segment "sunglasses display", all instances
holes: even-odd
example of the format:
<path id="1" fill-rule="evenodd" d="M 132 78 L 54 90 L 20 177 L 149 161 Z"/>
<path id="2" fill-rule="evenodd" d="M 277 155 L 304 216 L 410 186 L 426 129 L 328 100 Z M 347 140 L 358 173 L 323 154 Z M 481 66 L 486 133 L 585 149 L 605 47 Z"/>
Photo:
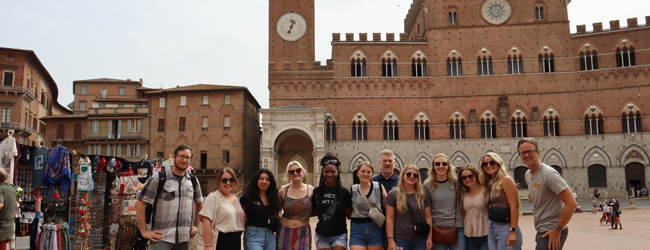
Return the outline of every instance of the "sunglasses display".
<path id="1" fill-rule="evenodd" d="M 497 165 L 497 163 L 493 160 L 492 160 L 488 162 L 482 162 L 482 166 L 485 167 L 489 165 Z"/>
<path id="2" fill-rule="evenodd" d="M 300 174 L 302 170 L 303 169 L 297 168 L 299 169 L 291 170 L 288 171 L 289 175 Z"/>
<path id="3" fill-rule="evenodd" d="M 461 176 L 461 178 L 463 181 L 468 180 L 474 179 L 475 175 L 474 177 L 474 174 L 469 174 L 471 175 Z"/>
<path id="4" fill-rule="evenodd" d="M 436 166 L 440 166 L 442 165 L 444 167 L 448 166 L 448 163 L 446 162 L 435 162 L 434 165 Z"/>
<path id="5" fill-rule="evenodd" d="M 224 184 L 227 184 L 228 182 L 233 183 L 235 183 L 236 179 L 234 178 L 221 178 L 221 182 Z"/>
<path id="6" fill-rule="evenodd" d="M 405 175 L 406 175 L 406 177 L 420 178 L 418 177 L 420 176 L 416 173 L 407 172 Z"/>

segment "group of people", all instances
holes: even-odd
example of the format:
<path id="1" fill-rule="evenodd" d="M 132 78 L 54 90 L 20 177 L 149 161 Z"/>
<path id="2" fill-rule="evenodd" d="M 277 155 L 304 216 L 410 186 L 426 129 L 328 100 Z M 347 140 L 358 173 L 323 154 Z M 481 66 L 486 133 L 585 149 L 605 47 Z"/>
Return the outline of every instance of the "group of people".
<path id="1" fill-rule="evenodd" d="M 359 163 L 354 172 L 356 182 L 348 189 L 341 184 L 341 161 L 329 152 L 320 161 L 320 179 L 318 187 L 303 183 L 307 172 L 303 165 L 295 161 L 288 163 L 284 176 L 290 183 L 278 188 L 273 173 L 266 169 L 259 169 L 244 188 L 243 195 L 238 199 L 233 193 L 238 184 L 234 171 L 225 167 L 218 175 L 219 187 L 203 201 L 200 188 L 193 187 L 192 175 L 184 173 L 192 156 L 190 147 L 182 145 L 174 151 L 174 165 L 167 173 L 168 178 L 161 192 L 157 192 L 158 177 L 154 176 L 148 181 L 138 198 L 137 212 L 138 224 L 144 238 L 151 240 L 150 249 L 188 249 L 188 242 L 198 231 L 202 230 L 205 249 L 240 249 L 242 233 L 244 238 L 244 250 L 268 250 L 311 249 L 313 240 L 318 250 L 368 250 L 473 249 L 482 250 L 521 249 L 523 239 L 518 223 L 519 217 L 518 186 L 508 174 L 503 161 L 497 153 L 489 152 L 483 155 L 478 165 L 468 164 L 456 169 L 445 154 L 438 154 L 434 158 L 426 180 L 422 181 L 417 166 L 406 165 L 398 175 L 394 174 L 395 156 L 391 150 L 383 150 L 378 161 L 380 173 L 375 176 L 375 167 L 368 161 Z M 552 167 L 540 162 L 537 140 L 524 137 L 517 146 L 520 157 L 529 168 L 526 178 L 535 207 L 534 215 L 537 249 L 562 249 L 568 234 L 567 225 L 577 204 L 567 183 Z M 147 227 L 145 204 L 153 204 L 152 226 Z M 313 216 L 318 218 L 313 238 L 309 219 Z"/>
<path id="2" fill-rule="evenodd" d="M 600 220 L 600 224 L 603 225 L 603 221 L 606 224 L 610 224 L 610 229 L 617 229 L 622 230 L 622 225 L 620 221 L 620 213 L 621 215 L 620 205 L 619 201 L 613 198 L 612 198 L 599 206 L 602 212 L 602 216 Z M 597 200 L 597 198 L 595 197 L 592 199 Z"/>

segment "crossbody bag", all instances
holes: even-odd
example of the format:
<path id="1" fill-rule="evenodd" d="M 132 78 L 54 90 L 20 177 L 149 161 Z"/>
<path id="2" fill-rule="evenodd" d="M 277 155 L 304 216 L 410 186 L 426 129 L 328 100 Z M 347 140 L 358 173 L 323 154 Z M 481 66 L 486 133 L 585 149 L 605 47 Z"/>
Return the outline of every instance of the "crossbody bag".
<path id="1" fill-rule="evenodd" d="M 383 225 L 386 219 L 381 210 L 381 209 L 375 206 L 371 205 L 371 204 L 367 198 L 366 195 L 361 192 L 361 187 L 359 184 L 357 187 L 358 192 L 365 202 L 369 209 L 368 216 L 377 226 L 381 228 Z M 372 189 L 372 182 L 370 188 Z"/>

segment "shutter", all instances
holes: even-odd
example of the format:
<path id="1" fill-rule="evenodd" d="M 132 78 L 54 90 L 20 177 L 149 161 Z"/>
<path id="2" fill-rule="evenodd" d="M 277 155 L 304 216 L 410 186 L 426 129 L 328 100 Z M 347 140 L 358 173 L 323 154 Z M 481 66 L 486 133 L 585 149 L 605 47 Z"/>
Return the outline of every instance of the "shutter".
<path id="1" fill-rule="evenodd" d="M 131 152 L 131 144 L 127 144 L 127 157 L 132 157 Z"/>
<path id="2" fill-rule="evenodd" d="M 137 150 L 136 154 L 137 152 L 137 157 L 140 157 L 140 149 L 141 145 L 140 144 L 136 145 L 137 149 L 135 150 Z"/>
<path id="3" fill-rule="evenodd" d="M 128 132 L 133 132 L 132 127 L 133 129 L 133 122 L 132 120 L 128 120 Z"/>
<path id="4" fill-rule="evenodd" d="M 88 145 L 87 155 L 88 154 L 93 154 L 92 150 L 92 146 L 90 145 Z"/>
<path id="5" fill-rule="evenodd" d="M 96 154 L 101 154 L 101 145 L 97 145 L 96 150 Z"/>
<path id="6" fill-rule="evenodd" d="M 117 130 L 118 129 L 116 138 L 119 138 L 117 139 L 121 138 L 121 120 L 118 120 L 117 126 Z"/>
<path id="7" fill-rule="evenodd" d="M 108 156 L 112 156 L 111 153 L 111 145 L 107 145 L 106 154 Z"/>
<path id="8" fill-rule="evenodd" d="M 109 120 L 108 125 L 108 137 L 109 139 L 113 138 L 113 133 L 112 135 L 113 129 L 113 124 L 112 120 Z"/>
<path id="9" fill-rule="evenodd" d="M 138 119 L 137 122 L 137 132 L 141 132 L 141 119 Z"/>
<path id="10" fill-rule="evenodd" d="M 117 149 L 116 156 L 121 157 L 121 151 L 122 153 L 121 146 L 122 145 L 117 145 Z"/>

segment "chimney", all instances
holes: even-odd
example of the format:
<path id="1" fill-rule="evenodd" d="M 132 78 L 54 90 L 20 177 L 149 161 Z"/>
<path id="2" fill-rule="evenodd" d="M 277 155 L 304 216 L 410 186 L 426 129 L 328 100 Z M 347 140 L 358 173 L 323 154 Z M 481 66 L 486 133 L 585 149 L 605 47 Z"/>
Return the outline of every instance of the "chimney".
<path id="1" fill-rule="evenodd" d="M 140 85 L 141 89 L 143 86 L 143 79 L 141 78 L 139 79 Z"/>

